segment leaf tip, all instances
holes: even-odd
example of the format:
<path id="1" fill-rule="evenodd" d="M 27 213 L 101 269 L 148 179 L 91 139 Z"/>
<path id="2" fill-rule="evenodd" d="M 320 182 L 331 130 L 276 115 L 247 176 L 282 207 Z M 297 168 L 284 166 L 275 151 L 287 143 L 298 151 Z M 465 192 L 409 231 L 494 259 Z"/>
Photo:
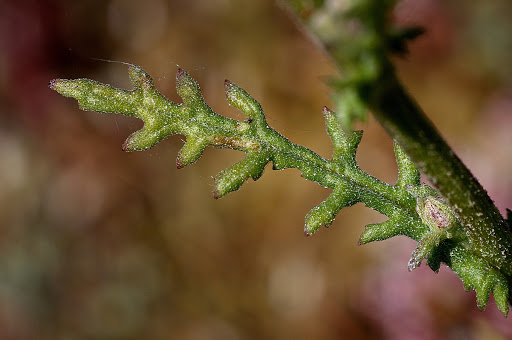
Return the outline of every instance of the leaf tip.
<path id="1" fill-rule="evenodd" d="M 179 96 L 182 98 L 185 105 L 193 105 L 193 103 L 198 103 L 202 102 L 203 106 L 205 105 L 202 96 L 200 88 L 198 84 L 191 76 L 187 71 L 179 67 L 176 74 L 176 88 Z"/>
<path id="2" fill-rule="evenodd" d="M 177 169 L 181 169 L 183 168 L 182 159 L 179 157 L 177 157 L 176 162 L 176 167 Z"/>
<path id="3" fill-rule="evenodd" d="M 227 78 L 224 82 L 224 86 L 226 97 L 227 102 L 231 105 L 238 108 L 239 104 L 237 106 L 237 102 L 239 99 L 239 95 L 237 94 L 237 90 L 238 86 L 229 80 Z"/>
<path id="4" fill-rule="evenodd" d="M 148 91 L 154 88 L 154 84 L 153 80 L 149 74 L 140 67 L 136 65 L 132 64 L 128 64 L 128 72 L 132 85 L 137 89 L 141 89 L 145 91 Z"/>
<path id="5" fill-rule="evenodd" d="M 176 73 L 176 80 L 178 85 L 184 81 L 184 78 L 188 78 L 186 77 L 189 76 L 189 75 L 187 71 L 180 67 L 179 67 Z"/>
<path id="6" fill-rule="evenodd" d="M 417 259 L 413 259 L 412 256 L 408 263 L 408 265 L 407 267 L 409 272 L 413 272 L 412 271 L 420 266 L 423 259 L 421 259 L 418 261 Z"/>
<path id="7" fill-rule="evenodd" d="M 49 82 L 49 88 L 53 90 L 66 97 L 70 97 L 77 98 L 81 93 L 82 88 L 84 84 L 88 80 L 80 79 L 71 80 L 65 79 L 54 79 Z"/>
<path id="8" fill-rule="evenodd" d="M 54 79 L 50 80 L 50 81 L 48 85 L 50 89 L 55 90 L 56 90 L 56 84 L 58 83 L 59 79 Z"/>
<path id="9" fill-rule="evenodd" d="M 332 110 L 330 110 L 327 106 L 323 106 L 322 111 L 322 112 L 324 115 L 328 114 L 332 114 Z"/>

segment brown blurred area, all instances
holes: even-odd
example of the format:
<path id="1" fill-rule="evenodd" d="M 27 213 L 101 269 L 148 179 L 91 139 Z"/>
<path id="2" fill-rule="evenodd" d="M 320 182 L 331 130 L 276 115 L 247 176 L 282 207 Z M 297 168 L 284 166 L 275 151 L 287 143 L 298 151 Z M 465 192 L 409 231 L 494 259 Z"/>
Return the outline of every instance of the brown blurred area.
<path id="1" fill-rule="evenodd" d="M 174 157 L 183 143 L 181 135 L 172 137 L 146 152 L 123 153 L 120 146 L 126 137 L 142 125 L 137 119 L 79 111 L 75 101 L 60 96 L 46 87 L 50 79 L 85 77 L 129 88 L 126 66 L 109 60 L 139 64 L 154 77 L 158 90 L 175 101 L 174 77 L 178 65 L 188 70 L 201 85 L 206 101 L 215 111 L 237 119 L 243 116 L 224 102 L 223 82 L 226 77 L 252 94 L 262 104 L 271 125 L 291 139 L 329 158 L 331 150 L 321 117 L 321 106 L 330 104 L 325 78 L 336 70 L 282 9 L 271 0 L 149 0 L 145 1 L 111 0 L 64 1 L 6 0 L 0 3 L 0 339 L 501 339 L 512 338 L 512 323 L 499 314 L 492 298 L 485 313 L 476 309 L 474 292 L 464 292 L 460 280 L 445 267 L 436 275 L 424 265 L 410 274 L 406 263 L 415 243 L 403 237 L 359 247 L 356 243 L 364 225 L 385 219 L 360 204 L 342 211 L 332 226 L 306 239 L 302 232 L 304 215 L 330 193 L 300 178 L 298 171 L 267 171 L 257 183 L 250 181 L 239 190 L 216 202 L 211 196 L 213 175 L 244 156 L 230 150 L 208 150 L 199 162 L 177 171 Z M 500 208 L 512 207 L 511 111 L 512 107 L 512 5 L 506 0 L 490 2 L 413 0 L 402 2 L 395 12 L 398 22 L 426 24 L 429 33 L 412 44 L 410 56 L 396 61 L 405 83 L 462 158 L 478 176 Z M 358 126 L 366 131 L 357 157 L 363 169 L 391 184 L 397 179 L 390 138 L 371 120 Z"/>

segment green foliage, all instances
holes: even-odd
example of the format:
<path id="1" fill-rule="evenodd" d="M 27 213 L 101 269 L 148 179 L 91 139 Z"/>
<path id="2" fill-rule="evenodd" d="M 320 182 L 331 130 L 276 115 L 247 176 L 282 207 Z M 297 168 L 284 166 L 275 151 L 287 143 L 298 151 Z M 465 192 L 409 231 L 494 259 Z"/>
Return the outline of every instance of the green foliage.
<path id="1" fill-rule="evenodd" d="M 187 140 L 179 152 L 176 163 L 179 169 L 198 160 L 206 147 L 228 148 L 242 151 L 247 154 L 244 159 L 219 173 L 215 178 L 214 198 L 219 198 L 240 188 L 243 183 L 250 178 L 257 180 L 262 174 L 267 163 L 271 162 L 274 170 L 293 168 L 299 169 L 304 178 L 332 190 L 330 196 L 307 214 L 304 229 L 306 235 L 314 234 L 321 226 L 330 226 L 340 209 L 360 202 L 388 217 L 385 222 L 366 226 L 360 238 L 360 244 L 386 239 L 398 235 L 405 235 L 419 242 L 409 261 L 409 269 L 413 270 L 425 259 L 431 268 L 437 271 L 443 261 L 462 279 L 465 289 L 476 289 L 478 307 L 484 308 L 492 290 L 499 309 L 505 316 L 509 311 L 508 301 L 510 294 L 509 278 L 473 251 L 471 243 L 460 222 L 452 210 L 440 197 L 436 190 L 420 183 L 419 171 L 399 145 L 395 143 L 395 153 L 399 170 L 397 183 L 392 186 L 369 175 L 358 167 L 355 156 L 363 132 L 344 129 L 337 115 L 325 106 L 323 110 L 327 130 L 333 145 L 333 156 L 328 160 L 305 148 L 291 142 L 268 125 L 259 103 L 240 87 L 226 80 L 225 87 L 227 102 L 245 114 L 245 121 L 234 120 L 217 114 L 205 103 L 198 85 L 186 71 L 179 69 L 176 76 L 178 93 L 182 99 L 182 103 L 178 104 L 168 100 L 157 91 L 150 76 L 139 67 L 130 64 L 129 73 L 134 90 L 119 89 L 87 79 L 65 80 L 59 79 L 51 81 L 50 87 L 65 96 L 77 99 L 81 109 L 103 113 L 119 113 L 144 120 L 144 127 L 130 136 L 123 145 L 125 151 L 146 150 L 170 135 L 183 134 Z"/>
<path id="2" fill-rule="evenodd" d="M 416 103 L 400 83 L 389 55 L 404 55 L 407 51 L 407 42 L 421 35 L 423 30 L 417 27 L 394 27 L 390 12 L 396 1 L 351 0 L 343 3 L 327 2 L 306 18 L 305 23 L 311 32 L 327 50 L 336 66 L 340 68 L 340 75 L 330 83 L 335 90 L 333 97 L 339 112 L 344 113 L 338 117 L 344 128 L 349 129 L 355 119 L 364 119 L 365 112 L 369 110 L 388 133 L 403 149 L 418 168 L 437 189 L 438 193 L 431 195 L 450 208 L 459 221 L 453 235 L 463 235 L 462 239 L 448 237 L 452 234 L 430 232 L 421 239 L 411 259 L 409 268 L 415 268 L 423 258 L 430 258 L 428 262 L 434 268 L 438 267 L 431 258 L 441 259 L 462 277 L 466 288 L 476 288 L 479 306 L 483 306 L 487 290 L 478 289 L 490 285 L 491 279 L 484 285 L 481 280 L 495 272 L 501 273 L 502 286 L 495 283 L 495 287 L 511 287 L 504 282 L 511 282 L 512 272 L 512 237 L 510 215 L 505 220 L 484 189 L 456 155 Z M 467 269 L 470 263 L 481 271 L 478 275 L 475 270 L 467 271 L 447 258 L 460 258 L 458 250 L 450 245 L 459 244 L 483 261 L 479 266 L 470 255 L 465 257 Z M 498 304 L 503 312 L 505 303 L 502 299 Z M 429 203 L 430 208 L 436 206 Z"/>
<path id="3" fill-rule="evenodd" d="M 353 0 L 340 5 L 333 2 L 328 4 L 324 3 L 315 7 L 315 12 L 308 17 L 309 27 L 317 36 L 340 67 L 340 76 L 330 80 L 330 85 L 337 91 L 333 91 L 333 101 L 336 106 L 336 110 L 341 113 L 338 117 L 344 129 L 350 129 L 354 121 L 366 119 L 368 108 L 365 98 L 368 93 L 368 89 L 378 78 L 382 71 L 382 59 L 386 57 L 391 46 L 396 53 L 403 54 L 406 50 L 406 40 L 412 39 L 421 33 L 420 29 L 403 29 L 389 28 L 387 14 L 394 4 L 394 0 L 373 1 L 369 0 Z M 293 3 L 300 3 L 304 6 L 310 2 L 306 0 L 288 0 Z"/>
<path id="4" fill-rule="evenodd" d="M 303 13 L 303 8 L 311 8 L 307 16 L 303 16 L 310 29 L 318 38 L 326 48 L 340 69 L 340 75 L 328 81 L 334 90 L 332 96 L 337 111 L 341 113 L 337 117 L 345 129 L 350 129 L 355 121 L 365 121 L 368 110 L 368 99 L 373 85 L 378 81 L 380 76 L 386 67 L 388 53 L 403 56 L 408 53 L 407 42 L 422 35 L 426 31 L 421 27 L 400 27 L 390 26 L 388 14 L 395 4 L 396 0 L 356 0 L 348 1 L 343 5 L 318 3 L 313 7 L 310 0 L 288 0 L 291 6 L 296 9 L 299 15 Z"/>

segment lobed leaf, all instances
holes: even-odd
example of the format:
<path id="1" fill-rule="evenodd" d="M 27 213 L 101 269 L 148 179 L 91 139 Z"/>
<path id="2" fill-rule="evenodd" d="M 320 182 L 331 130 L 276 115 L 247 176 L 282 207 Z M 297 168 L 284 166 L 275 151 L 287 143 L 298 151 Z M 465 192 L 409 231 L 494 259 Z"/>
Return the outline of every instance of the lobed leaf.
<path id="1" fill-rule="evenodd" d="M 122 146 L 124 151 L 146 150 L 170 135 L 183 134 L 187 140 L 177 155 L 176 164 L 178 169 L 196 162 L 207 147 L 228 148 L 246 152 L 245 158 L 216 175 L 214 197 L 219 198 L 238 189 L 250 178 L 259 179 L 270 161 L 274 170 L 293 168 L 300 170 L 303 177 L 333 191 L 328 197 L 306 215 L 304 231 L 306 235 L 312 235 L 322 226 L 330 226 L 340 209 L 360 202 L 388 217 L 386 221 L 366 226 L 359 240 L 360 245 L 400 235 L 404 235 L 419 242 L 409 261 L 409 270 L 416 269 L 425 258 L 431 269 L 438 271 L 441 263 L 445 263 L 462 279 L 465 289 L 476 289 L 478 307 L 484 308 L 492 291 L 499 309 L 504 315 L 508 314 L 510 293 L 509 277 L 472 252 L 471 245 L 464 231 L 452 210 L 438 198 L 438 192 L 427 185 L 421 185 L 418 169 L 396 142 L 394 146 L 398 169 L 398 178 L 395 185 L 384 183 L 360 169 L 356 161 L 356 152 L 363 132 L 347 130 L 337 114 L 324 106 L 323 112 L 327 131 L 333 145 L 332 159 L 326 159 L 306 148 L 291 142 L 268 125 L 260 104 L 244 90 L 231 82 L 225 81 L 226 98 L 228 103 L 242 111 L 246 117 L 243 122 L 216 114 L 204 101 L 199 85 L 185 70 L 178 69 L 176 77 L 177 91 L 182 99 L 181 105 L 165 98 L 156 90 L 151 77 L 138 66 L 129 65 L 129 75 L 134 90 L 124 90 L 86 79 L 67 80 L 59 79 L 51 81 L 50 87 L 65 96 L 76 98 L 81 109 L 107 113 L 118 113 L 139 118 L 145 122 L 143 128 L 129 136 Z"/>

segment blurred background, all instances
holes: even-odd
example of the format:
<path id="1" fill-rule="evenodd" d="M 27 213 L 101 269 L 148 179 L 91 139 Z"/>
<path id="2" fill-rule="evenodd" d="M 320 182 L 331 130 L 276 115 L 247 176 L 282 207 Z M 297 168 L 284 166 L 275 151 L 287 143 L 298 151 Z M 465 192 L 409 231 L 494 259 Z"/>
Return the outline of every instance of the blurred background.
<path id="1" fill-rule="evenodd" d="M 303 233 L 304 214 L 327 197 L 330 192 L 301 178 L 297 170 L 268 171 L 256 184 L 251 180 L 239 190 L 218 201 L 212 198 L 213 175 L 244 156 L 236 151 L 208 149 L 200 161 L 179 171 L 175 166 L 176 155 L 183 143 L 181 136 L 173 136 L 147 152 L 122 153 L 123 139 L 143 125 L 137 119 L 79 111 L 76 102 L 48 89 L 50 79 L 85 77 L 129 88 L 126 66 L 111 60 L 139 64 L 154 77 L 157 88 L 172 100 L 179 100 L 174 90 L 177 65 L 189 71 L 200 84 L 207 103 L 219 113 L 242 120 L 242 115 L 226 104 L 222 85 L 226 78 L 244 88 L 262 104 L 270 125 L 291 139 L 329 158 L 332 149 L 323 124 L 321 106 L 331 104 L 325 79 L 337 70 L 281 6 L 270 0 L 98 0 L 72 1 L 2 0 L 0 8 L 0 339 L 512 339 L 512 323 L 499 313 L 492 297 L 486 311 L 477 310 L 474 292 L 464 292 L 461 281 L 445 266 L 437 275 L 424 265 L 410 274 L 406 264 L 416 242 L 402 237 L 363 246 L 356 245 L 365 224 L 382 221 L 386 218 L 360 205 L 342 210 L 333 225 L 306 239 Z M 402 79 L 452 146 L 479 178 L 503 213 L 512 203 L 512 115 L 512 5 L 511 1 L 474 2 L 467 0 L 410 0 L 401 2 L 394 13 L 398 22 L 426 25 L 428 33 L 411 45 L 411 55 L 396 61 Z M 358 126 L 366 131 L 357 158 L 363 169 L 383 180 L 394 184 L 396 172 L 391 140 L 371 118 Z"/>

